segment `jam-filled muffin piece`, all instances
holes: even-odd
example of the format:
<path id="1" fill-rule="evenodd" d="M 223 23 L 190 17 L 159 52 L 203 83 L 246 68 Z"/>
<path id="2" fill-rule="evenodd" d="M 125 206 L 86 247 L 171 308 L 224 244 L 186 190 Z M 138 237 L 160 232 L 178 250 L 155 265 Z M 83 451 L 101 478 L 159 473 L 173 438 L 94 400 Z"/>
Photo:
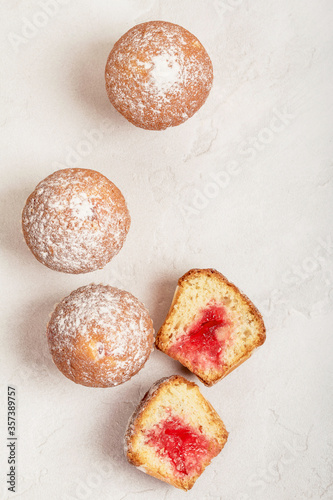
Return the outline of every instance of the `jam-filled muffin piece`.
<path id="1" fill-rule="evenodd" d="M 160 380 L 154 384 L 144 397 L 130 420 L 125 437 L 125 449 L 127 460 L 141 470 L 180 489 L 187 490 L 191 489 L 196 481 L 213 458 L 218 455 L 226 443 L 228 434 L 222 421 L 208 401 L 202 396 L 197 385 L 177 375 Z"/>
<path id="2" fill-rule="evenodd" d="M 261 314 L 253 304 L 236 286 L 231 283 L 220 273 L 213 269 L 192 269 L 179 279 L 178 284 L 170 310 L 164 323 L 156 336 L 156 347 L 171 357 L 179 361 L 200 378 L 203 383 L 209 386 L 214 384 L 224 377 L 248 358 L 256 347 L 260 346 L 265 340 L 265 328 Z"/>

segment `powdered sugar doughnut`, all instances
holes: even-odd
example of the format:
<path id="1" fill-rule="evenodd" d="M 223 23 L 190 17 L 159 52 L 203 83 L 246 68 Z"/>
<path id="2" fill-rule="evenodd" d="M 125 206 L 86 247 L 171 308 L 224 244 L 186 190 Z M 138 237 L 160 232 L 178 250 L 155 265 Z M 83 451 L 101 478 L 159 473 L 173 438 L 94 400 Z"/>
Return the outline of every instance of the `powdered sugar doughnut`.
<path id="1" fill-rule="evenodd" d="M 130 217 L 124 197 L 120 191 L 111 181 L 101 174 L 92 170 L 75 168 L 60 170 L 55 172 L 39 183 L 27 200 L 22 216 L 23 235 L 29 248 L 37 259 L 51 269 L 68 273 L 84 273 L 102 268 L 119 252 L 123 245 L 130 226 Z"/>
<path id="2" fill-rule="evenodd" d="M 114 107 L 133 124 L 144 129 L 159 130 L 181 124 L 189 118 L 203 105 L 207 98 L 213 82 L 213 69 L 211 61 L 206 51 L 197 38 L 181 26 L 163 21 L 150 21 L 133 27 L 116 42 L 108 58 L 105 73 L 107 94 Z"/>
<path id="3" fill-rule="evenodd" d="M 109 387 L 118 385 L 127 381 L 143 367 L 153 348 L 154 334 L 152 321 L 147 310 L 139 300 L 129 293 L 107 285 L 96 285 L 92 284 L 80 288 L 74 291 L 57 305 L 48 324 L 47 334 L 50 351 L 54 362 L 60 371 L 68 378 L 79 384 L 92 387 Z"/>

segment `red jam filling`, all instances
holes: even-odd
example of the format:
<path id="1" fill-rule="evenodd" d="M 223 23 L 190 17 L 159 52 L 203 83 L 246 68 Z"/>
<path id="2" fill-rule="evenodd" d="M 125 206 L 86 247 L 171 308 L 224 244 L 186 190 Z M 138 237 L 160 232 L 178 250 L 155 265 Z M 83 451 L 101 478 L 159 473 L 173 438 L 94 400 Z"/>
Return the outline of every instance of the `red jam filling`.
<path id="1" fill-rule="evenodd" d="M 146 439 L 145 444 L 152 446 L 156 449 L 159 456 L 167 458 L 172 464 L 175 473 L 184 476 L 184 475 L 191 476 L 191 475 L 201 473 L 204 467 L 202 462 L 208 458 L 209 460 L 217 454 L 217 447 L 215 443 L 211 443 L 208 438 L 186 423 L 179 416 L 171 416 L 156 425 L 146 433 Z"/>
<path id="2" fill-rule="evenodd" d="M 224 306 L 219 306 L 214 304 L 203 310 L 198 319 L 186 329 L 185 334 L 176 341 L 170 350 L 170 355 L 178 359 L 182 362 L 189 361 L 193 368 L 204 370 L 215 368 L 216 369 L 221 368 L 226 342 L 230 341 L 231 331 L 231 323 Z"/>

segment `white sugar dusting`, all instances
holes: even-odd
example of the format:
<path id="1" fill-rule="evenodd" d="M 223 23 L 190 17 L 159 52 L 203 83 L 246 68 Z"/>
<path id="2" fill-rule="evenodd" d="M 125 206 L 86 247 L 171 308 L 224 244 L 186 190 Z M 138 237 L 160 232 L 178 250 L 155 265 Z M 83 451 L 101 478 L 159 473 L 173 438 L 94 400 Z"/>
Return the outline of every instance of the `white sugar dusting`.
<path id="1" fill-rule="evenodd" d="M 96 342 L 96 358 L 98 359 L 102 359 L 105 355 L 105 347 L 103 343 L 101 342 Z"/>
<path id="2" fill-rule="evenodd" d="M 110 100 L 117 110 L 133 123 L 139 127 L 151 129 L 161 129 L 180 124 L 193 115 L 204 103 L 211 89 L 213 78 L 213 70 L 211 61 L 207 53 L 196 37 L 180 26 L 165 22 L 155 21 L 135 26 L 116 43 L 108 58 L 105 74 L 107 91 Z"/>
<path id="3" fill-rule="evenodd" d="M 48 337 L 50 349 L 55 363 L 68 378 L 84 385 L 100 387 L 108 387 L 118 385 L 128 380 L 141 369 L 152 351 L 154 342 L 152 322 L 146 309 L 141 302 L 129 293 L 109 286 L 99 285 L 88 285 L 73 292 L 58 305 L 53 313 L 48 326 Z"/>
<path id="4" fill-rule="evenodd" d="M 154 81 L 154 84 L 159 92 L 165 92 L 171 88 L 175 83 L 179 82 L 180 77 L 181 73 L 181 67 L 174 55 L 162 54 L 152 58 L 153 67 L 150 72 L 150 74 Z"/>
<path id="5" fill-rule="evenodd" d="M 70 200 L 69 207 L 73 210 L 75 218 L 75 216 L 80 219 L 84 219 L 95 216 L 94 215 L 93 205 L 92 203 L 88 198 L 87 200 L 87 195 L 84 193 L 82 193 L 81 196 L 75 196 Z"/>
<path id="6" fill-rule="evenodd" d="M 47 266 L 55 270 L 70 273 L 81 273 L 103 268 L 120 250 L 126 237 L 130 224 L 130 218 L 124 198 L 118 188 L 104 176 L 95 171 L 83 169 L 63 169 L 52 174 L 41 182 L 27 200 L 22 216 L 22 223 L 24 236 L 29 247 L 37 259 Z"/>

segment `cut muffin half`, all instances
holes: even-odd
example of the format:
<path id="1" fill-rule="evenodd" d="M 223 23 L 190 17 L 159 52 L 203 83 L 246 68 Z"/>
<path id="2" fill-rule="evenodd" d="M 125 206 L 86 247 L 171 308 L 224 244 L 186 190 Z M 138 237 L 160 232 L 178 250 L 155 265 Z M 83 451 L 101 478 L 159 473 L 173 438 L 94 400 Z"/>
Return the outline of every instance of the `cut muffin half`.
<path id="1" fill-rule="evenodd" d="M 213 269 L 192 269 L 179 279 L 178 284 L 171 307 L 165 321 L 157 335 L 155 343 L 157 348 L 181 363 L 196 375 L 206 386 L 211 386 L 224 377 L 247 359 L 257 347 L 264 343 L 266 337 L 264 324 L 261 314 L 253 304 L 235 285 L 231 283 L 220 273 Z"/>
<path id="2" fill-rule="evenodd" d="M 213 458 L 220 453 L 227 440 L 228 434 L 222 421 L 208 401 L 202 396 L 197 385 L 179 376 L 173 376 L 157 381 L 146 394 L 131 418 L 125 436 L 125 450 L 128 461 L 143 471 L 180 489 L 189 490 Z"/>

